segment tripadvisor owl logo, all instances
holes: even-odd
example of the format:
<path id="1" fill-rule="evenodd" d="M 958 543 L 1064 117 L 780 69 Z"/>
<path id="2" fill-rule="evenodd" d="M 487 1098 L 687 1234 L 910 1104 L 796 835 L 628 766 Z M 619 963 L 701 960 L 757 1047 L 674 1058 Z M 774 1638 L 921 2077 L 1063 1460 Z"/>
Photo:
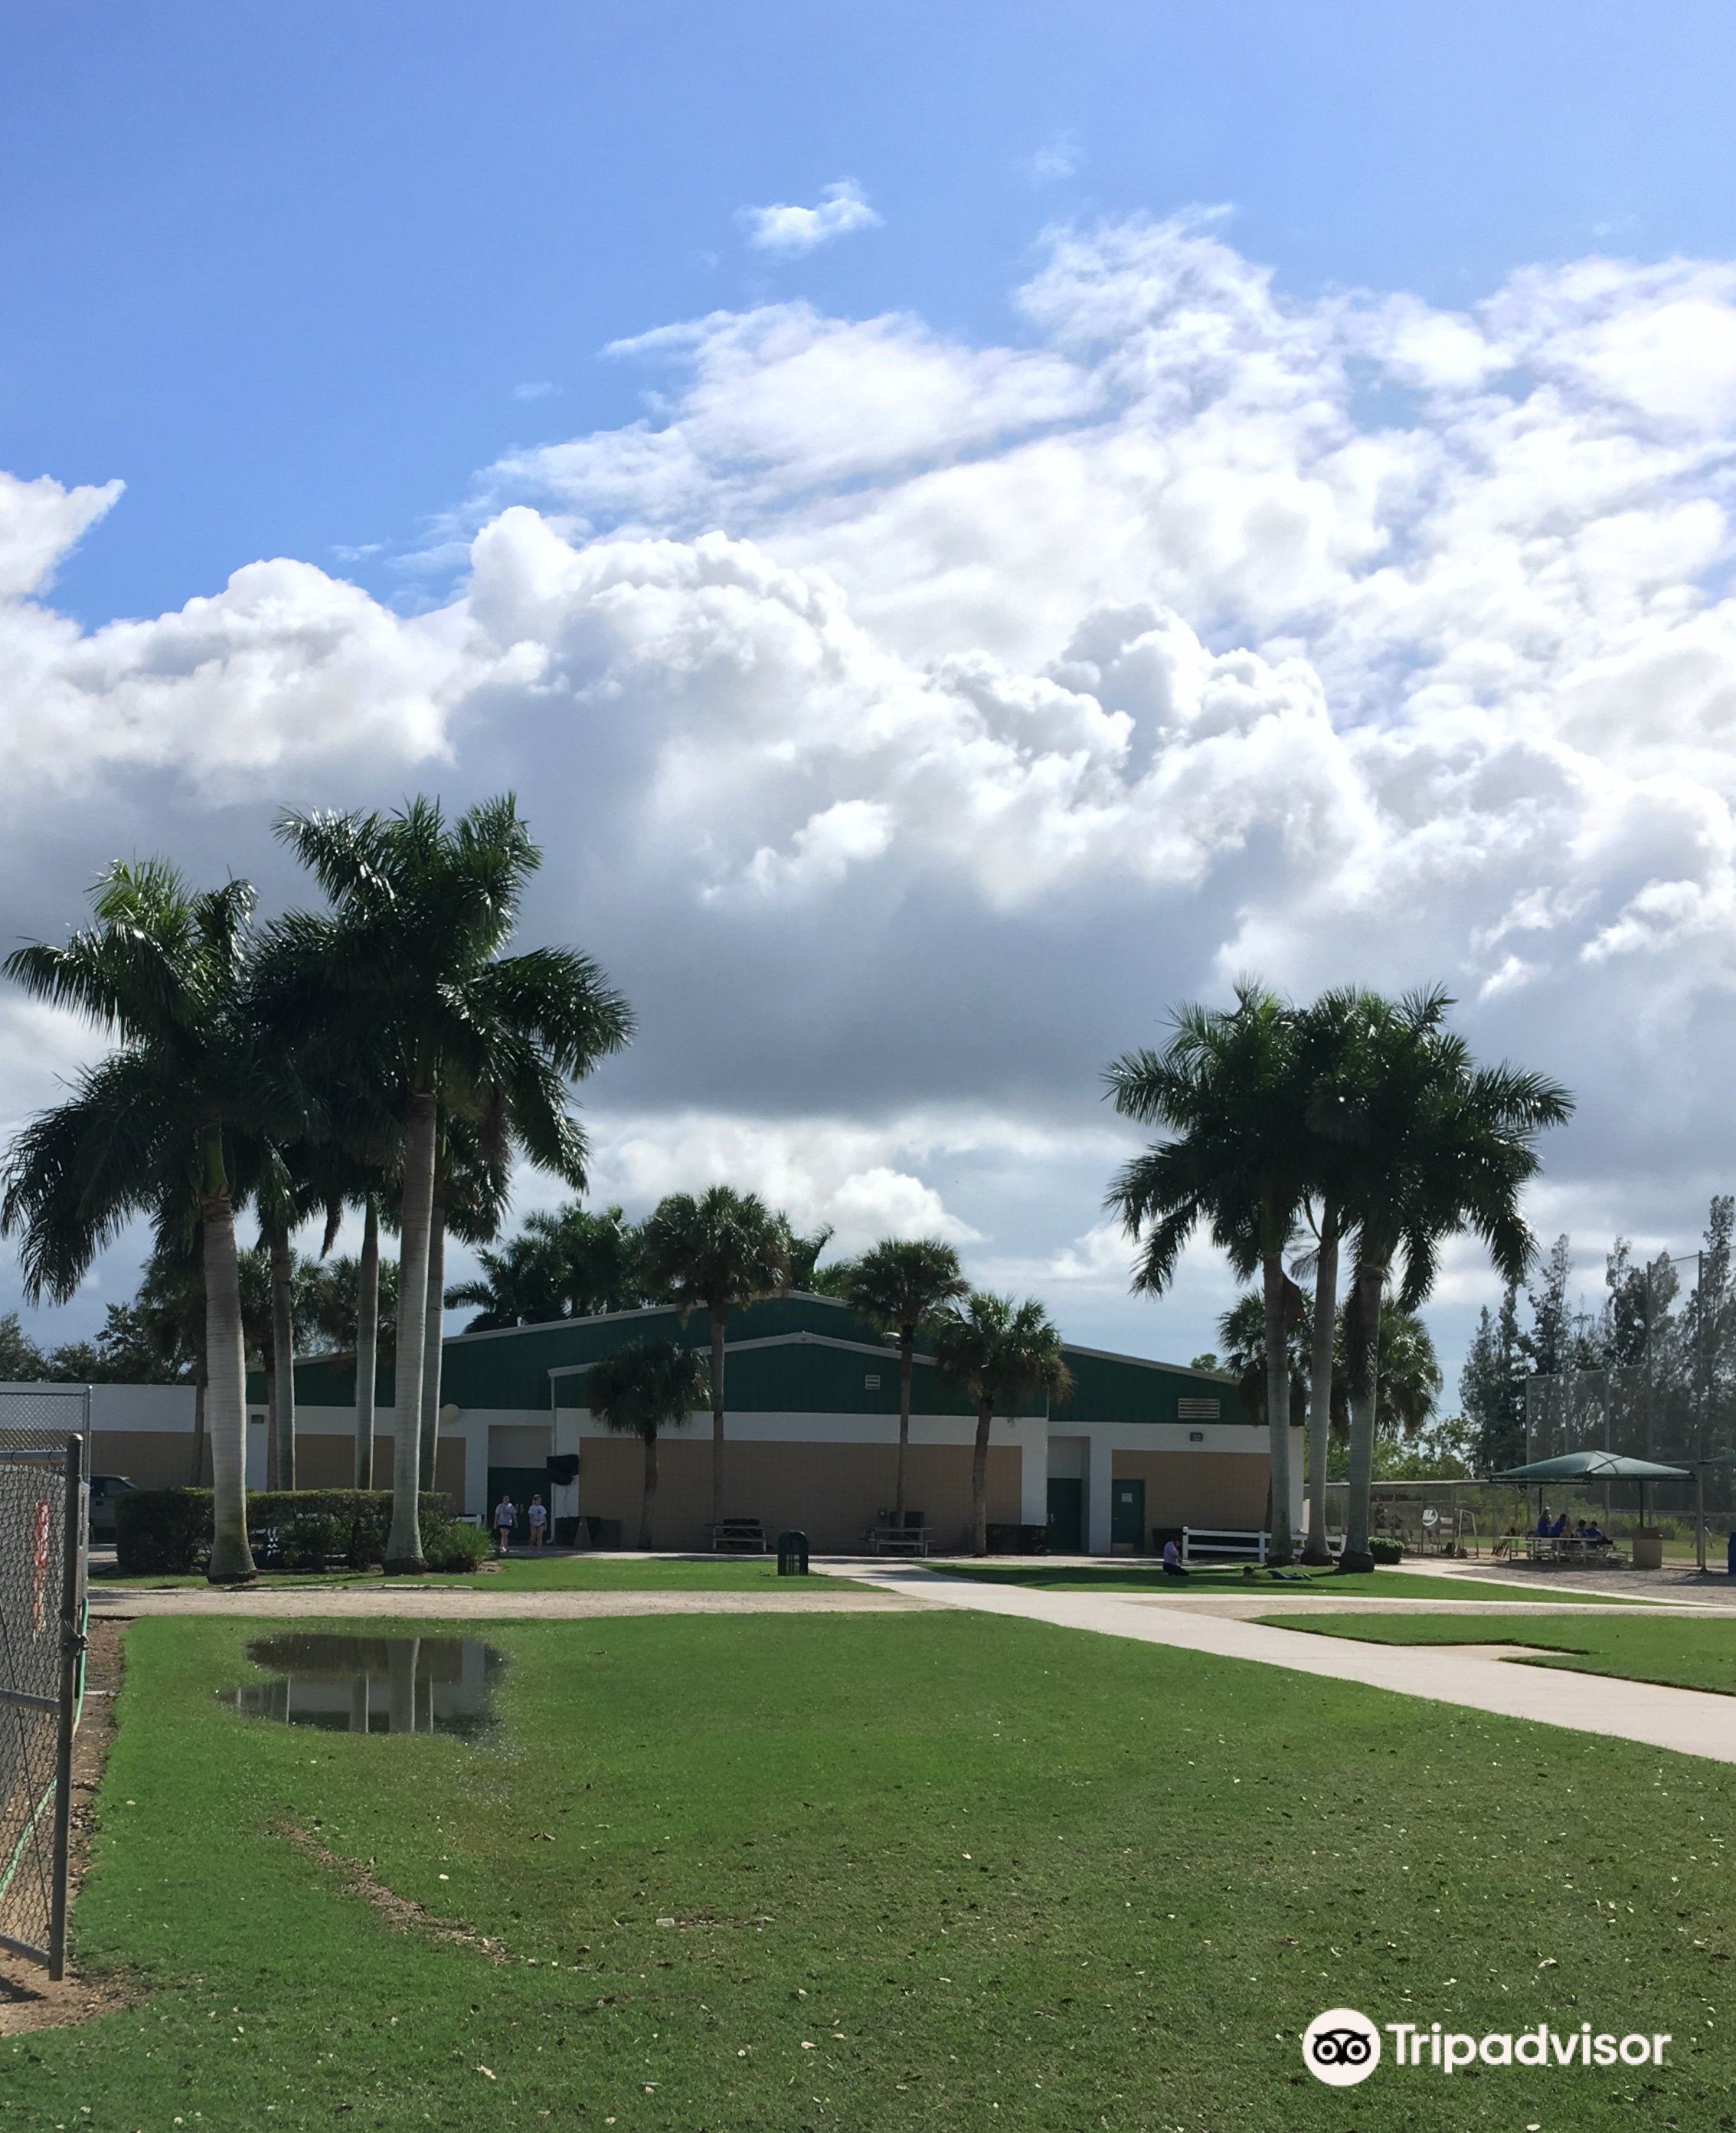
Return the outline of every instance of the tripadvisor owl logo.
<path id="1" fill-rule="evenodd" d="M 1427 2025 L 1416 2021 L 1382 2025 L 1392 2042 L 1392 2063 L 1399 2070 L 1428 2068 L 1446 2075 L 1477 2065 L 1587 2069 L 1614 2066 L 1662 2066 L 1672 2038 L 1669 2033 L 1594 2033 L 1588 2022 L 1575 2030 L 1558 2033 L 1543 2024 L 1527 2031 L 1474 2035 L 1445 2029 L 1438 2020 Z M 1303 2057 L 1310 2072 L 1325 2084 L 1347 2087 L 1368 2078 L 1383 2060 L 1381 2029 L 1358 2010 L 1336 2007 L 1316 2015 L 1302 2034 Z"/>
<path id="2" fill-rule="evenodd" d="M 1302 2037 L 1304 2062 L 1317 2079 L 1330 2086 L 1346 2087 L 1362 2082 L 1376 2069 L 1381 2057 L 1380 2034 L 1375 2025 L 1359 2011 L 1335 2007 L 1317 2015 L 1309 2025 Z"/>

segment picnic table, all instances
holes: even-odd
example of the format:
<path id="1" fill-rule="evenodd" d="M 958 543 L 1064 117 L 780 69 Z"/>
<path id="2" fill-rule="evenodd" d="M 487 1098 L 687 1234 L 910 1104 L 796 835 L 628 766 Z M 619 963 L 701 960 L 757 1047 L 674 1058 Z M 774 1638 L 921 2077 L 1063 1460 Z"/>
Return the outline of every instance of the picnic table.
<path id="1" fill-rule="evenodd" d="M 707 1527 L 708 1540 L 714 1553 L 768 1553 L 769 1548 L 762 1522 L 757 1519 L 729 1519 Z"/>
<path id="2" fill-rule="evenodd" d="M 876 1524 L 867 1529 L 863 1538 L 871 1554 L 899 1554 L 926 1557 L 929 1548 L 929 1530 L 922 1513 L 890 1514 L 883 1510 L 878 1514 Z"/>

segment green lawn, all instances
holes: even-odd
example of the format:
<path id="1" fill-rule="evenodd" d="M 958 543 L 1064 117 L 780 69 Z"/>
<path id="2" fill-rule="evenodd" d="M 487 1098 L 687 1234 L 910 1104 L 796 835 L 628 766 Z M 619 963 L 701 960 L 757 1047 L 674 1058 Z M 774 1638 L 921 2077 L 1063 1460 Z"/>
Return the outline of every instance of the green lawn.
<path id="1" fill-rule="evenodd" d="M 946 1562 L 931 1566 L 943 1573 L 1046 1591 L 1158 1594 L 1169 1600 L 1201 1595 L 1297 1593 L 1305 1589 L 1298 1583 L 1264 1576 L 1248 1580 L 1238 1567 L 1192 1571 L 1185 1582 L 1166 1578 L 1158 1569 L 1131 1565 L 1090 1566 Z M 1491 1583 L 1487 1592 L 1469 1580 L 1391 1569 L 1378 1569 L 1364 1575 L 1342 1577 L 1330 1570 L 1307 1570 L 1301 1574 L 1329 1596 L 1363 1599 L 1412 1599 L 1493 1600 L 1507 1606 L 1536 1599 L 1556 1603 L 1608 1597 L 1545 1587 Z"/>
<path id="2" fill-rule="evenodd" d="M 1313 1615 L 1265 1618 L 1279 1627 L 1392 1644 L 1521 1644 L 1550 1655 L 1535 1663 L 1578 1671 L 1736 1694 L 1736 1617 L 1690 1616 L 1679 1611 L 1647 1619 L 1617 1615 L 1588 1616 L 1571 1625 L 1547 1624 L 1529 1615 L 1428 1616 Z"/>
<path id="3" fill-rule="evenodd" d="M 424 1577 L 393 1588 L 410 1591 L 422 1585 L 493 1591 L 738 1591 L 782 1583 L 787 1589 L 844 1589 L 850 1582 L 813 1572 L 806 1580 L 779 1580 L 775 1558 L 690 1560 L 673 1558 L 623 1559 L 586 1555 L 536 1560 L 522 1553 L 491 1562 L 474 1574 Z M 382 1575 L 377 1568 L 365 1572 L 261 1573 L 260 1587 L 383 1587 Z M 203 1577 L 161 1577 L 106 1572 L 93 1573 L 94 1582 L 145 1590 L 204 1586 Z"/>
<path id="4" fill-rule="evenodd" d="M 143 1997 L 84 2026 L 0 2043 L 0 2119 L 40 2129 L 455 2128 L 511 2124 L 741 2133 L 1223 2131 L 1620 2126 L 1722 2125 L 1736 2068 L 1725 2015 L 1736 1918 L 1721 1842 L 1736 1819 L 1736 1770 L 1339 1684 L 1034 1625 L 939 1611 L 868 1617 L 686 1617 L 487 1626 L 511 1662 L 493 1741 L 317 1733 L 240 1717 L 212 1692 L 246 1676 L 247 1623 L 230 1619 L 136 1624 L 91 1871 L 75 1919 L 79 1959 L 130 1970 Z M 1298 2032 L 1329 2005 L 1482 2033 L 1539 2023 L 1674 2033 L 1664 2071 L 1379 2073 L 1354 2102 L 1303 2073 Z M 509 1961 L 391 1926 L 281 1832 L 291 1823 L 435 1915 L 498 1938 Z"/>

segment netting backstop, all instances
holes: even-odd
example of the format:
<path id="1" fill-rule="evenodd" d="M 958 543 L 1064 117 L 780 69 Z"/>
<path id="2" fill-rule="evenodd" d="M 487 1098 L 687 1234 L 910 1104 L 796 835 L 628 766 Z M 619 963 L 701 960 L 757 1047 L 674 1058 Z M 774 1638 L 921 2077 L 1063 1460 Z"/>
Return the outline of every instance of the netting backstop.
<path id="1" fill-rule="evenodd" d="M 83 1387 L 0 1390 L 0 1948 L 62 1975 L 65 1963 L 72 1744 L 83 1679 L 89 1394 Z"/>

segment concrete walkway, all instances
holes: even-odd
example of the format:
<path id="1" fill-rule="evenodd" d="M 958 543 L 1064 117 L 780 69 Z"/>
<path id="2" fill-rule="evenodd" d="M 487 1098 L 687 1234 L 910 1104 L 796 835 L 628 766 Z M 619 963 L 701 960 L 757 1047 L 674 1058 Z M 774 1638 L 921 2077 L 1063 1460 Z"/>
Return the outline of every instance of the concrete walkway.
<path id="1" fill-rule="evenodd" d="M 633 1615 L 863 1613 L 912 1611 L 915 1602 L 894 1591 L 712 1590 L 613 1590 L 593 1588 L 492 1591 L 473 1585 L 435 1587 L 396 1582 L 390 1585 L 245 1587 L 92 1588 L 89 1607 L 92 1620 L 123 1620 L 155 1616 L 470 1620 L 560 1620 Z"/>
<path id="2" fill-rule="evenodd" d="M 850 1572 L 879 1590 L 913 1595 L 931 1602 L 1103 1634 L 1388 1690 L 1393 1692 L 1736 1764 L 1736 1697 L 1508 1663 L 1508 1648 L 1387 1646 L 1308 1635 L 1202 1611 L 1198 1604 L 1044 1591 L 957 1578 L 902 1563 Z M 1547 1611 L 1556 1624 L 1567 1614 L 1532 1606 L 1524 1614 Z"/>

